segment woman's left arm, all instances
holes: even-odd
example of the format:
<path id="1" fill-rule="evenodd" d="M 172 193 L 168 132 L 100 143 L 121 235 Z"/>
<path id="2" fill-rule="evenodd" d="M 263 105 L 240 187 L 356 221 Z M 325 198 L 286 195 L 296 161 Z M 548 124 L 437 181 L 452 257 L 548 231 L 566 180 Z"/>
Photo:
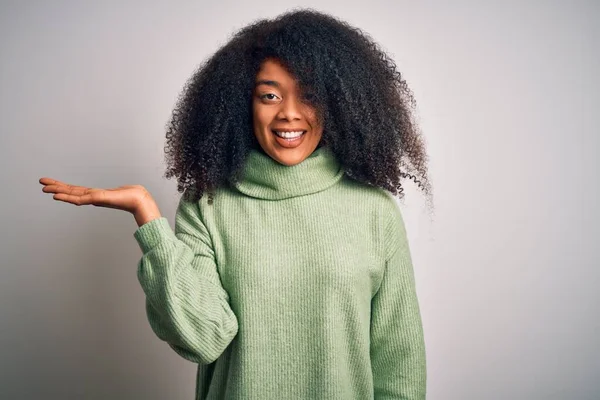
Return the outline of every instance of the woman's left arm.
<path id="1" fill-rule="evenodd" d="M 400 210 L 396 208 L 388 220 L 387 235 L 386 240 L 390 254 L 386 256 L 385 269 L 381 284 L 371 303 L 371 358 L 374 386 L 374 400 L 394 399 L 422 400 L 426 398 L 426 355 L 422 323 L 416 291 L 412 262 L 405 230 Z"/>

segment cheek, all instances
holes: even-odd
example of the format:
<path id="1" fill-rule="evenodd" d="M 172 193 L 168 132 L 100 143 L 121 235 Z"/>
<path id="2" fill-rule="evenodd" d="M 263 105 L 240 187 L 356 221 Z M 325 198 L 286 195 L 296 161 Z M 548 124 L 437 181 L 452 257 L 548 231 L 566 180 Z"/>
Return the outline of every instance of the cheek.
<path id="1" fill-rule="evenodd" d="M 322 133 L 322 125 L 321 125 L 316 117 L 313 117 L 308 120 L 310 125 L 315 133 L 320 134 Z"/>
<path id="2" fill-rule="evenodd" d="M 270 115 L 266 110 L 258 108 L 253 109 L 253 122 L 255 129 L 263 130 L 267 128 L 271 122 L 272 119 Z"/>
<path id="3" fill-rule="evenodd" d="M 313 129 L 318 132 L 321 130 L 321 126 L 319 123 L 316 110 L 312 107 L 309 107 L 305 112 L 305 116 L 308 122 Z"/>

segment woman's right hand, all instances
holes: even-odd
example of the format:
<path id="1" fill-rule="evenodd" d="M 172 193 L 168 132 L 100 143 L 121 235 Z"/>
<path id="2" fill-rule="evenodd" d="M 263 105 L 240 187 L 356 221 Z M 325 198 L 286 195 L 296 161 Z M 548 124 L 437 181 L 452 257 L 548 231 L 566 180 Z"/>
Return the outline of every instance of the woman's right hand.
<path id="1" fill-rule="evenodd" d="M 48 177 L 43 177 L 39 181 L 43 186 L 42 191 L 48 193 L 55 193 L 54 199 L 79 206 L 84 205 L 90 205 L 109 208 L 118 209 L 132 213 L 140 226 L 149 220 L 160 217 L 157 205 L 148 191 L 141 185 L 126 185 L 111 189 L 107 189 L 93 188 L 68 184 Z"/>

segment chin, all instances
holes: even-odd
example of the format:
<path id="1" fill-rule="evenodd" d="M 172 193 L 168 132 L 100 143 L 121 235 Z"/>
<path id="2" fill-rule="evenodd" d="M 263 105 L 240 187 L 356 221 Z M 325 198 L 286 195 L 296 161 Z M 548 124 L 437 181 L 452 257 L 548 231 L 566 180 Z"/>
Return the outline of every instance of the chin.
<path id="1" fill-rule="evenodd" d="M 271 156 L 274 160 L 284 165 L 289 166 L 297 165 L 306 159 L 310 153 L 306 155 L 306 151 L 302 151 L 301 149 L 295 149 L 290 151 L 290 149 L 283 149 L 275 152 Z"/>

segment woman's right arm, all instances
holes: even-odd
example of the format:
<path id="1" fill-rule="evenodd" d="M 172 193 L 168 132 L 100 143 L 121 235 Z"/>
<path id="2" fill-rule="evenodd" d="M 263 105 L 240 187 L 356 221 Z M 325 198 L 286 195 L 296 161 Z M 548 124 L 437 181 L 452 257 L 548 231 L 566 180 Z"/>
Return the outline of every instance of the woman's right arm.
<path id="1" fill-rule="evenodd" d="M 206 364 L 216 361 L 238 332 L 238 321 L 229 305 L 229 295 L 222 287 L 216 266 L 214 252 L 209 235 L 200 217 L 198 205 L 181 200 L 176 213 L 175 233 L 170 227 L 166 218 L 162 217 L 157 205 L 148 191 L 142 185 L 126 185 L 111 189 L 94 188 L 70 184 L 47 177 L 43 177 L 39 179 L 43 193 L 54 193 L 53 199 L 78 206 L 89 205 L 126 211 L 134 215 L 139 228 L 133 234 L 144 254 L 138 263 L 137 275 L 146 297 L 146 313 L 152 329 L 159 338 L 169 344 L 180 356 L 193 362 Z"/>
<path id="2" fill-rule="evenodd" d="M 200 218 L 197 204 L 184 201 L 182 197 L 177 209 L 174 233 L 165 217 L 155 218 L 141 225 L 134 234 L 143 254 L 137 266 L 137 277 L 146 296 L 146 314 L 151 327 L 155 334 L 181 356 L 190 361 L 201 364 L 207 364 L 214 361 L 220 356 L 238 332 L 238 321 L 229 304 L 229 296 L 222 286 L 216 267 L 214 251 L 206 228 Z"/>

